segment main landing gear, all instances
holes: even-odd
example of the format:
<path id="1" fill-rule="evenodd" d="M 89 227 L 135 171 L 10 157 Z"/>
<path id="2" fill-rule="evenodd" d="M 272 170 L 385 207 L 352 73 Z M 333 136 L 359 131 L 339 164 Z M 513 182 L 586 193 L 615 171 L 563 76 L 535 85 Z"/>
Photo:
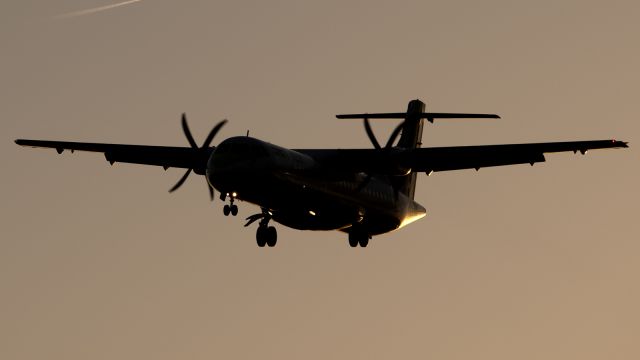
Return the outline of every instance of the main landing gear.
<path id="1" fill-rule="evenodd" d="M 256 237 L 257 243 L 259 247 L 264 247 L 266 244 L 269 247 L 274 247 L 277 242 L 277 232 L 274 226 L 270 226 L 264 225 L 263 226 L 262 221 L 257 230 Z"/>
<path id="2" fill-rule="evenodd" d="M 262 213 L 253 215 L 247 218 L 248 222 L 245 224 L 245 228 L 257 220 L 261 220 L 260 221 L 256 234 L 256 240 L 259 247 L 263 247 L 266 245 L 269 247 L 274 247 L 277 242 L 277 232 L 274 226 L 269 226 L 268 224 L 271 219 L 271 215 L 268 210 L 264 209 L 263 208 Z"/>
<path id="3" fill-rule="evenodd" d="M 227 196 L 229 196 L 229 198 L 230 204 L 226 205 L 224 205 L 223 210 L 223 212 L 225 216 L 229 216 L 230 214 L 235 217 L 238 213 L 238 209 L 237 205 L 234 204 L 236 193 L 230 193 L 232 194 L 226 193 L 222 193 L 220 197 L 222 201 L 225 201 Z"/>
<path id="4" fill-rule="evenodd" d="M 362 229 L 352 228 L 348 235 L 349 245 L 352 247 L 356 247 L 359 245 L 362 247 L 367 247 L 370 239 L 371 238 L 369 234 L 364 231 L 360 230 Z"/>

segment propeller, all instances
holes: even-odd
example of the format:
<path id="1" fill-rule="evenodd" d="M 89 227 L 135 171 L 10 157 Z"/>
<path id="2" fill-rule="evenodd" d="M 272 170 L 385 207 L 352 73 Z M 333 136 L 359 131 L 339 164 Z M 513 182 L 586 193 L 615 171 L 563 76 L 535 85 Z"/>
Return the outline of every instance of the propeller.
<path id="1" fill-rule="evenodd" d="M 203 152 L 208 150 L 213 139 L 222 127 L 226 124 L 228 120 L 224 119 L 214 126 L 208 135 L 203 143 L 203 145 L 199 147 L 195 141 L 189 128 L 187 121 L 186 115 L 184 112 L 182 115 L 181 122 L 182 128 L 187 140 L 192 148 Z M 188 177 L 194 169 L 190 167 L 185 173 L 179 180 L 169 191 L 170 193 L 173 192 L 179 188 L 184 184 Z M 214 191 L 212 187 L 207 184 L 211 200 L 215 199 L 214 198 Z"/>
<path id="2" fill-rule="evenodd" d="M 365 130 L 375 149 L 382 149 L 374 134 L 369 121 L 366 116 L 364 119 L 364 124 Z M 384 148 L 387 149 L 391 148 L 395 142 L 397 138 L 401 132 L 404 124 L 402 121 L 393 131 L 390 136 Z"/>
<path id="3" fill-rule="evenodd" d="M 386 143 L 384 148 L 381 147 L 373 132 L 368 118 L 364 116 L 364 125 L 366 133 L 373 145 L 375 149 L 390 149 L 396 141 L 397 137 L 399 136 L 402 131 L 404 125 L 404 121 L 402 122 L 394 129 Z M 365 178 L 358 186 L 355 190 L 355 192 L 359 192 L 366 187 L 372 178 L 372 174 L 367 174 Z M 389 180 L 392 181 L 392 180 L 389 176 Z M 396 198 L 397 196 L 397 190 L 396 192 Z"/>

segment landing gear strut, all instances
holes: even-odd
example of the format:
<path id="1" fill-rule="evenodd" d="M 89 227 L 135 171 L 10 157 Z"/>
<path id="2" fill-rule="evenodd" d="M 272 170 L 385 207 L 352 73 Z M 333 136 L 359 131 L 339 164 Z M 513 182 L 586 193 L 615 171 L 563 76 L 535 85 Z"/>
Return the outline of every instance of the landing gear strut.
<path id="1" fill-rule="evenodd" d="M 256 234 L 256 241 L 259 247 L 263 247 L 266 245 L 269 247 L 274 247 L 277 242 L 277 232 L 274 226 L 269 226 L 268 224 L 271 219 L 271 214 L 264 208 L 262 213 L 253 215 L 247 218 L 248 221 L 245 227 L 249 225 L 258 220 L 260 221 Z"/>
<path id="2" fill-rule="evenodd" d="M 220 197 L 222 201 L 225 201 L 227 196 L 229 196 L 230 205 L 224 205 L 223 210 L 223 212 L 225 216 L 229 216 L 230 214 L 235 217 L 238 213 L 238 209 L 237 205 L 234 204 L 235 197 L 235 193 L 230 193 L 232 194 L 226 193 L 222 193 Z"/>

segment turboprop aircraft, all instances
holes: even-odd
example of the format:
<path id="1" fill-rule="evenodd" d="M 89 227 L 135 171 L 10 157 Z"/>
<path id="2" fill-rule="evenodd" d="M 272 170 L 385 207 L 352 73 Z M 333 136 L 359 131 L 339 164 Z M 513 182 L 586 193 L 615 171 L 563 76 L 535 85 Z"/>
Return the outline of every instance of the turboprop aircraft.
<path id="1" fill-rule="evenodd" d="M 214 189 L 220 193 L 224 216 L 237 216 L 238 210 L 235 200 L 241 200 L 257 205 L 262 211 L 247 218 L 246 227 L 258 221 L 256 236 L 258 246 L 276 246 L 277 232 L 270 220 L 298 230 L 337 230 L 347 233 L 350 247 L 366 247 L 373 236 L 397 230 L 425 216 L 426 209 L 414 200 L 417 174 L 464 169 L 479 169 L 485 167 L 545 162 L 545 153 L 572 151 L 584 154 L 590 149 L 628 148 L 626 141 L 604 140 L 420 148 L 424 120 L 470 118 L 500 118 L 493 114 L 470 114 L 425 112 L 425 104 L 419 100 L 411 100 L 406 112 L 336 115 L 341 119 L 363 119 L 365 130 L 373 145 L 371 149 L 289 149 L 247 136 L 227 138 L 216 146 L 211 146 L 211 142 L 228 120 L 222 121 L 215 125 L 201 147 L 196 143 L 187 124 L 186 115 L 182 115 L 182 127 L 190 147 L 178 147 L 93 143 L 20 139 L 15 141 L 18 145 L 56 149 L 60 155 L 65 150 L 99 152 L 112 164 L 119 162 L 187 169 L 184 175 L 169 191 L 173 192 L 181 186 L 192 172 L 205 176 L 211 199 L 214 200 Z M 370 125 L 369 119 L 403 119 L 383 146 L 377 140 Z"/>

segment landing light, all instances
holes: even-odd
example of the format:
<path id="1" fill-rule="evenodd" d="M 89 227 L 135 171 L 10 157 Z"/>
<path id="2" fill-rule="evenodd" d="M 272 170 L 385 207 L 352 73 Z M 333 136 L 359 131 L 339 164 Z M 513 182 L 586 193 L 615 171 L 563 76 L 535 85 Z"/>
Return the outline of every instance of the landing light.
<path id="1" fill-rule="evenodd" d="M 234 198 L 237 197 L 237 193 L 235 192 L 233 192 L 232 194 L 232 198 L 233 196 Z"/>
<path id="2" fill-rule="evenodd" d="M 309 209 L 309 214 L 313 216 L 316 216 L 316 213 L 314 211 L 310 210 Z"/>

